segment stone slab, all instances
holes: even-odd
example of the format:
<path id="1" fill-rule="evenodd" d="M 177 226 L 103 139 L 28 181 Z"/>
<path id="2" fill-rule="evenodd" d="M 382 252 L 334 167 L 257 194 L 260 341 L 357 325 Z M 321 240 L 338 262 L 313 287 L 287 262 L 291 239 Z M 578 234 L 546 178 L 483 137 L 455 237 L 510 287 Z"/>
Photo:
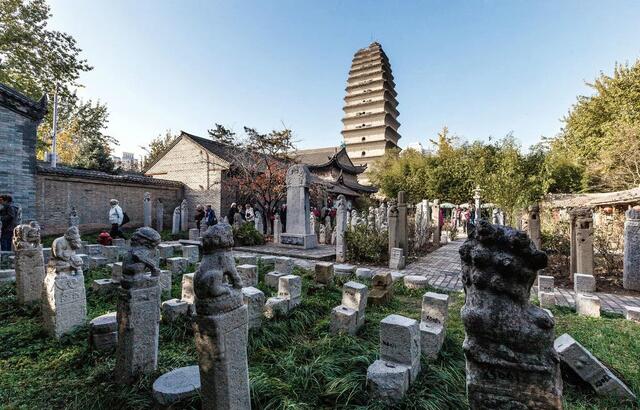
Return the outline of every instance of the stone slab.
<path id="1" fill-rule="evenodd" d="M 302 281 L 300 276 L 294 275 L 287 275 L 279 277 L 278 288 L 278 297 L 284 299 L 288 300 L 289 304 L 288 309 L 290 310 L 296 307 L 301 303 L 302 293 Z"/>
<path id="2" fill-rule="evenodd" d="M 317 262 L 315 265 L 315 282 L 326 285 L 332 283 L 334 270 L 333 271 L 334 264 L 330 262 Z"/>
<path id="3" fill-rule="evenodd" d="M 171 299 L 161 303 L 162 319 L 169 322 L 173 321 L 180 317 L 187 315 L 189 310 L 189 303 L 185 301 L 178 299 Z"/>
<path id="4" fill-rule="evenodd" d="M 274 271 L 266 274 L 264 279 L 265 283 L 266 286 L 277 289 L 279 284 L 279 278 L 286 275 L 285 273 L 281 273 Z"/>
<path id="5" fill-rule="evenodd" d="M 188 399 L 199 395 L 201 386 L 200 381 L 199 365 L 194 365 L 175 369 L 164 374 L 155 380 L 152 387 L 154 400 L 161 406 L 170 406 L 182 400 Z"/>
<path id="6" fill-rule="evenodd" d="M 244 304 L 248 307 L 248 314 L 249 328 L 261 328 L 264 307 L 266 300 L 264 293 L 255 287 L 243 287 L 242 290 Z"/>
<path id="7" fill-rule="evenodd" d="M 380 323 L 380 359 L 390 362 L 402 364 L 406 365 L 410 367 L 410 380 L 414 381 L 420 370 L 420 353 L 421 351 L 419 325 L 417 321 L 400 315 L 392 314 L 383 319 Z"/>
<path id="8" fill-rule="evenodd" d="M 428 280 L 426 277 L 417 275 L 408 275 L 403 278 L 405 287 L 409 289 L 425 289 L 428 285 Z"/>
<path id="9" fill-rule="evenodd" d="M 388 402 L 398 402 L 404 397 L 409 388 L 410 371 L 410 367 L 405 365 L 389 362 L 382 360 L 377 360 L 367 368 L 367 388 L 373 398 Z"/>
<path id="10" fill-rule="evenodd" d="M 264 308 L 264 316 L 270 320 L 278 315 L 286 315 L 288 312 L 289 301 L 285 299 L 277 297 L 270 297 L 266 302 Z"/>
<path id="11" fill-rule="evenodd" d="M 236 270 L 242 279 L 243 287 L 253 287 L 258 285 L 258 267 L 253 264 L 244 264 L 236 266 Z"/>
<path id="12" fill-rule="evenodd" d="M 344 264 L 334 264 L 334 276 L 339 277 L 346 277 L 354 274 L 355 272 L 356 267 L 354 265 Z"/>
<path id="13" fill-rule="evenodd" d="M 340 305 L 332 309 L 331 315 L 330 330 L 331 334 L 347 333 L 345 334 L 355 335 L 357 331 L 357 319 L 358 315 L 357 311 L 348 307 Z"/>
<path id="14" fill-rule="evenodd" d="M 640 307 L 626 306 L 625 307 L 625 317 L 627 320 L 631 320 L 635 322 L 640 323 Z"/>
<path id="15" fill-rule="evenodd" d="M 574 273 L 574 291 L 577 293 L 591 293 L 596 291 L 596 281 L 594 276 L 586 274 L 578 273 Z"/>
<path id="16" fill-rule="evenodd" d="M 355 273 L 357 278 L 372 278 L 374 274 L 373 270 L 372 269 L 364 268 L 357 268 Z"/>
<path id="17" fill-rule="evenodd" d="M 283 256 L 320 261 L 334 261 L 336 256 L 336 251 L 335 246 L 329 245 L 319 245 L 312 249 L 305 249 L 285 246 L 274 244 L 265 244 L 267 245 L 251 246 L 243 246 L 235 247 L 234 250 L 244 252 L 279 256 Z"/>
<path id="18" fill-rule="evenodd" d="M 588 316 L 597 318 L 600 317 L 601 307 L 601 303 L 600 298 L 594 295 L 577 294 L 575 297 L 576 307 L 576 312 L 580 315 Z"/>

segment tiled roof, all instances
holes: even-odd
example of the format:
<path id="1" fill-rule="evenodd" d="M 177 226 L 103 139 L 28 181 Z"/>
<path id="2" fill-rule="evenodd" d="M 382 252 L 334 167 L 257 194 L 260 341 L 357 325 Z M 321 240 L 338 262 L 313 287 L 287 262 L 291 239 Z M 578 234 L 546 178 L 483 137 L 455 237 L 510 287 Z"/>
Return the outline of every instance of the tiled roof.
<path id="1" fill-rule="evenodd" d="M 327 148 L 319 148 L 315 149 L 299 150 L 294 153 L 294 157 L 301 163 L 308 165 L 310 170 L 318 169 L 332 166 L 334 165 L 345 172 L 352 174 L 360 174 L 366 170 L 366 166 L 358 166 L 354 165 L 347 153 L 345 148 L 329 147 Z"/>
<path id="2" fill-rule="evenodd" d="M 47 99 L 45 95 L 37 102 L 16 90 L 12 88 L 0 83 L 0 106 L 4 107 L 34 120 L 40 120 L 47 114 Z"/>
<path id="3" fill-rule="evenodd" d="M 54 168 L 43 162 L 39 162 L 36 167 L 36 173 L 43 175 L 54 175 L 70 177 L 75 177 L 116 182 L 141 184 L 150 185 L 159 185 L 179 187 L 184 185 L 180 182 L 148 177 L 138 174 L 110 174 L 99 171 L 74 168 L 63 166 L 58 166 Z"/>
<path id="4" fill-rule="evenodd" d="M 570 194 L 551 194 L 547 196 L 547 202 L 551 208 L 556 208 L 592 207 L 619 204 L 640 203 L 640 186 L 629 190 L 604 193 Z"/>

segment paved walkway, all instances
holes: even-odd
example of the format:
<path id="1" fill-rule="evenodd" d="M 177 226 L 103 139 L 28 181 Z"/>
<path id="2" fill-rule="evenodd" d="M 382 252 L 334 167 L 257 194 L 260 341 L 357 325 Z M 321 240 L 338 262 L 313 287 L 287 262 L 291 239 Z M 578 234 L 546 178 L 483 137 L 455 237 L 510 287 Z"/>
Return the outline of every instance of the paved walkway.
<path id="1" fill-rule="evenodd" d="M 434 288 L 446 291 L 462 291 L 460 256 L 458 250 L 464 241 L 464 238 L 449 243 L 409 264 L 401 273 L 405 275 L 418 275 L 427 277 L 428 283 Z M 624 306 L 633 306 L 640 307 L 640 296 L 626 296 L 596 292 L 601 301 L 601 307 L 603 311 L 624 314 Z M 575 308 L 574 292 L 571 290 L 555 288 L 556 305 Z M 315 264 L 308 260 L 296 260 L 296 265 L 312 270 Z M 389 272 L 394 271 L 388 268 L 365 266 L 376 272 Z M 533 295 L 536 288 L 534 286 Z"/>

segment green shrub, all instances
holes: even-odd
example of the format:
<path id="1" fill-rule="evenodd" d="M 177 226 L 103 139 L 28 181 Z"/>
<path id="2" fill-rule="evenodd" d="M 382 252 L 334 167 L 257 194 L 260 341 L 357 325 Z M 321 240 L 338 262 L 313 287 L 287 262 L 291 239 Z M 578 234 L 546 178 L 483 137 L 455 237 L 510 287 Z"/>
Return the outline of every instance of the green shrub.
<path id="1" fill-rule="evenodd" d="M 347 247 L 347 257 L 349 261 L 354 262 L 380 264 L 388 261 L 388 235 L 386 231 L 381 232 L 375 229 L 371 229 L 364 225 L 360 225 L 351 230 L 347 230 L 345 236 Z"/>
<path id="2" fill-rule="evenodd" d="M 256 230 L 253 223 L 244 223 L 238 228 L 233 228 L 234 239 L 235 245 L 245 246 L 249 246 L 262 245 L 265 243 L 264 236 Z"/>
<path id="3" fill-rule="evenodd" d="M 558 222 L 550 229 L 543 229 L 541 233 L 541 241 L 542 249 L 550 253 L 569 257 L 570 251 L 569 224 L 565 222 Z"/>

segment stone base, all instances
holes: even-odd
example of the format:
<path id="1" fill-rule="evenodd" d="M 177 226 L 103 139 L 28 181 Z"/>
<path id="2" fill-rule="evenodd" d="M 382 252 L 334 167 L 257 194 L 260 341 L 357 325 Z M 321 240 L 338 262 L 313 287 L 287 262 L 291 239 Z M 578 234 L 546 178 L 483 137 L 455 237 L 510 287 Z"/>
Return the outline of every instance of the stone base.
<path id="1" fill-rule="evenodd" d="M 575 294 L 576 311 L 579 315 L 583 315 L 596 318 L 600 317 L 601 303 L 600 299 L 597 296 L 593 295 Z"/>
<path id="2" fill-rule="evenodd" d="M 112 312 L 97 317 L 90 321 L 90 327 L 89 336 L 90 348 L 101 351 L 110 351 L 115 349 L 117 345 L 117 338 L 118 334 L 117 329 L 117 323 L 116 312 Z"/>
<path id="3" fill-rule="evenodd" d="M 542 291 L 538 293 L 538 297 L 540 305 L 541 308 L 551 307 L 555 306 L 556 303 L 555 294 L 553 291 L 549 292 Z"/>
<path id="4" fill-rule="evenodd" d="M 239 256 L 236 258 L 238 262 L 237 264 L 240 265 L 257 265 L 257 256 L 253 255 L 242 255 L 244 256 Z"/>
<path id="5" fill-rule="evenodd" d="M 280 244 L 282 245 L 286 245 L 303 248 L 304 249 L 311 249 L 317 247 L 317 237 L 313 234 L 299 234 L 281 233 Z"/>
<path id="6" fill-rule="evenodd" d="M 248 309 L 244 305 L 229 312 L 208 316 L 196 316 L 194 323 L 194 335 L 200 370 L 202 406 L 204 410 L 212 409 L 241 410 L 251 409 L 247 353 L 248 331 Z"/>
<path id="7" fill-rule="evenodd" d="M 372 278 L 374 274 L 374 273 L 371 269 L 365 268 L 357 268 L 355 273 L 356 277 L 361 278 Z"/>
<path id="8" fill-rule="evenodd" d="M 83 274 L 69 275 L 65 273 L 57 274 L 54 268 L 48 268 L 48 272 L 45 278 L 44 283 L 42 306 L 42 311 L 45 328 L 49 334 L 58 338 L 67 333 L 71 332 L 75 327 L 83 325 L 86 320 L 86 295 Z"/>
<path id="9" fill-rule="evenodd" d="M 4 270 L 0 270 L 0 284 L 17 282 L 16 281 L 16 274 L 14 269 L 2 269 Z"/>
<path id="10" fill-rule="evenodd" d="M 405 287 L 409 289 L 422 289 L 427 287 L 428 286 L 428 282 L 427 278 L 423 276 L 413 275 L 408 275 L 403 277 Z"/>
<path id="11" fill-rule="evenodd" d="M 160 406 L 168 407 L 180 401 L 194 397 L 198 395 L 201 388 L 199 368 L 196 364 L 192 366 L 178 368 L 164 374 L 154 381 L 152 390 L 154 399 Z"/>
<path id="12" fill-rule="evenodd" d="M 336 264 L 333 266 L 334 270 L 334 276 L 339 277 L 347 277 L 353 275 L 355 271 L 356 267 L 352 265 L 346 264 Z"/>
<path id="13" fill-rule="evenodd" d="M 174 321 L 180 317 L 188 315 L 189 309 L 189 305 L 187 302 L 177 299 L 172 299 L 162 302 L 161 308 L 162 314 L 162 319 L 165 321 L 170 322 Z"/>
<path id="14" fill-rule="evenodd" d="M 333 277 L 334 267 L 333 269 L 334 264 L 329 262 L 318 262 L 315 266 L 315 282 L 326 285 L 331 284 Z"/>
<path id="15" fill-rule="evenodd" d="M 242 287 L 243 302 L 248 307 L 248 314 L 249 328 L 261 328 L 263 313 L 265 302 L 265 296 L 263 292 L 254 287 Z"/>
<path id="16" fill-rule="evenodd" d="M 638 323 L 640 323 L 640 307 L 624 306 L 625 312 L 625 318 L 628 320 L 634 321 Z"/>
<path id="17" fill-rule="evenodd" d="M 393 296 L 392 288 L 384 289 L 373 288 L 370 292 L 368 296 L 368 303 L 375 305 L 383 305 L 388 303 L 392 300 Z"/>
<path id="18" fill-rule="evenodd" d="M 111 279 L 95 279 L 92 283 L 92 288 L 93 292 L 99 295 L 104 295 L 109 293 L 113 291 L 117 288 L 118 284 Z"/>
<path id="19" fill-rule="evenodd" d="M 421 322 L 419 326 L 420 332 L 421 353 L 431 360 L 436 359 L 442 347 L 445 337 L 445 328 L 440 324 Z"/>
<path id="20" fill-rule="evenodd" d="M 289 300 L 277 297 L 272 297 L 266 300 L 264 307 L 264 316 L 270 320 L 278 315 L 287 315 L 289 306 Z"/>
<path id="21" fill-rule="evenodd" d="M 331 315 L 330 332 L 333 334 L 345 333 L 351 335 L 355 335 L 358 329 L 357 322 L 358 313 L 355 310 L 342 305 L 339 305 L 332 310 Z"/>
<path id="22" fill-rule="evenodd" d="M 273 288 L 278 288 L 279 282 L 280 277 L 286 276 L 286 274 L 275 271 L 273 271 L 266 274 L 264 280 L 266 286 Z"/>
<path id="23" fill-rule="evenodd" d="M 258 267 L 254 264 L 242 264 L 235 267 L 242 280 L 243 287 L 253 287 L 258 285 Z"/>
<path id="24" fill-rule="evenodd" d="M 400 401 L 405 395 L 409 387 L 409 367 L 404 365 L 383 361 L 385 360 L 377 360 L 370 365 L 367 371 L 367 387 L 372 397 L 380 400 L 394 402 Z"/>

